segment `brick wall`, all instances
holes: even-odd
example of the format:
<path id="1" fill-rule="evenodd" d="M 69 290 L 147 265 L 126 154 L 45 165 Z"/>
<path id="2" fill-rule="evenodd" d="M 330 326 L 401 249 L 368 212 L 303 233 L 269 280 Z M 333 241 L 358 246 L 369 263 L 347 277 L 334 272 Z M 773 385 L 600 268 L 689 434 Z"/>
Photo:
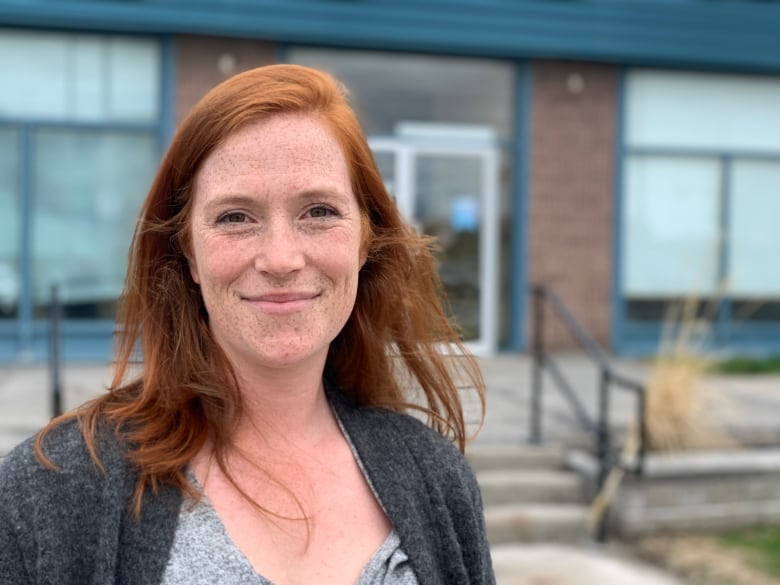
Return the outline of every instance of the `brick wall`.
<path id="1" fill-rule="evenodd" d="M 175 115 L 178 123 L 188 111 L 209 89 L 231 76 L 239 72 L 275 62 L 275 45 L 265 41 L 196 36 L 179 36 L 176 40 L 176 86 Z"/>
<path id="2" fill-rule="evenodd" d="M 577 319 L 603 344 L 610 347 L 610 310 L 612 278 L 612 260 L 613 204 L 618 75 L 616 67 L 589 63 L 550 61 L 538 61 L 533 67 L 532 124 L 529 195 L 529 282 L 549 284 L 572 311 Z M 546 331 L 549 340 L 559 346 L 570 346 L 570 340 L 559 327 L 552 327 Z"/>

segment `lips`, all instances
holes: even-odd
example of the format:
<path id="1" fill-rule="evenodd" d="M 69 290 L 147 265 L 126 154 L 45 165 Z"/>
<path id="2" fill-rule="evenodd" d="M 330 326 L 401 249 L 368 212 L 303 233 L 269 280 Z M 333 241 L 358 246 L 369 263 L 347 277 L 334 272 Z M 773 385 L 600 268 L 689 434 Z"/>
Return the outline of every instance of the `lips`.
<path id="1" fill-rule="evenodd" d="M 263 313 L 270 315 L 288 315 L 300 312 L 306 309 L 312 305 L 320 295 L 320 292 L 302 291 L 286 291 L 243 296 L 243 300 L 249 303 L 258 310 Z"/>
<path id="2" fill-rule="evenodd" d="M 313 292 L 300 292 L 293 291 L 289 292 L 278 292 L 256 295 L 248 295 L 243 298 L 251 302 L 260 302 L 281 304 L 299 301 L 311 300 L 319 296 L 319 293 Z"/>

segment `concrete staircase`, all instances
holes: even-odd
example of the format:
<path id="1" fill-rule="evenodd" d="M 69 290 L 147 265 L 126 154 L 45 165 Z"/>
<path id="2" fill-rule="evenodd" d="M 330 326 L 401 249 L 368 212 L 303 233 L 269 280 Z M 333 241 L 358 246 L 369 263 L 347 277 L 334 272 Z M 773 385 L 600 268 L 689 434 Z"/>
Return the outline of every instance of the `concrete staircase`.
<path id="1" fill-rule="evenodd" d="M 488 538 L 492 546 L 522 543 L 552 543 L 579 544 L 588 542 L 590 538 L 587 528 L 587 506 L 584 499 L 584 490 L 579 476 L 575 472 L 564 470 L 564 448 L 560 446 L 487 446 L 475 445 L 467 450 L 467 457 L 476 473 L 482 493 L 485 510 Z"/>

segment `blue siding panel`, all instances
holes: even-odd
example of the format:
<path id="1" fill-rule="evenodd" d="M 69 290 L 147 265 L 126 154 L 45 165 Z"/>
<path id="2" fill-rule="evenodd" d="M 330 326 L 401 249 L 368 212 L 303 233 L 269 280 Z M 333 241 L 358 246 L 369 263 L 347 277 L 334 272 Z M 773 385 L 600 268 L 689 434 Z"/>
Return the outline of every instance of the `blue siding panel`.
<path id="1" fill-rule="evenodd" d="M 527 255 L 529 226 L 528 213 L 528 200 L 530 183 L 529 166 L 531 157 L 533 72 L 531 63 L 523 63 L 518 65 L 516 72 L 515 140 L 512 151 L 513 161 L 513 204 L 514 212 L 511 218 L 511 241 L 509 254 L 510 282 L 510 330 L 509 349 L 513 351 L 522 351 L 526 349 L 526 319 L 528 303 L 528 292 L 529 256 Z"/>
<path id="2" fill-rule="evenodd" d="M 267 39 L 281 42 L 395 50 L 410 50 L 514 58 L 539 57 L 592 60 L 630 64 L 780 71 L 780 7 L 777 3 L 643 0 L 606 0 L 561 2 L 521 0 L 450 1 L 434 0 L 281 0 L 186 2 L 179 0 L 120 1 L 58 0 L 8 0 L 0 5 L 0 24 L 162 34 L 168 33 L 205 34 Z"/>

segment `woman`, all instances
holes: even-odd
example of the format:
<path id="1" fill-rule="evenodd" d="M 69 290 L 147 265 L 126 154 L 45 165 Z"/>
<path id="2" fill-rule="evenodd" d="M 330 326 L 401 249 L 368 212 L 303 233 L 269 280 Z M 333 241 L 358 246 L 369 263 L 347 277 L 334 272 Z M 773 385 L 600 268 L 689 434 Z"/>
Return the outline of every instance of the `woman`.
<path id="1" fill-rule="evenodd" d="M 493 583 L 478 487 L 461 453 L 465 444 L 465 426 L 456 383 L 464 377 L 484 401 L 484 385 L 472 357 L 443 357 L 442 343 L 464 351 L 440 304 L 441 290 L 429 244 L 406 226 L 384 187 L 362 131 L 338 83 L 326 74 L 299 66 L 275 65 L 237 75 L 208 92 L 182 123 L 160 167 L 143 208 L 133 243 L 119 321 L 122 325 L 114 379 L 108 393 L 49 425 L 35 440 L 21 445 L 5 460 L 0 472 L 0 583 L 246 584 Z M 423 409 L 430 426 L 402 412 Z M 140 373 L 131 371 L 139 349 L 143 358 Z"/>

